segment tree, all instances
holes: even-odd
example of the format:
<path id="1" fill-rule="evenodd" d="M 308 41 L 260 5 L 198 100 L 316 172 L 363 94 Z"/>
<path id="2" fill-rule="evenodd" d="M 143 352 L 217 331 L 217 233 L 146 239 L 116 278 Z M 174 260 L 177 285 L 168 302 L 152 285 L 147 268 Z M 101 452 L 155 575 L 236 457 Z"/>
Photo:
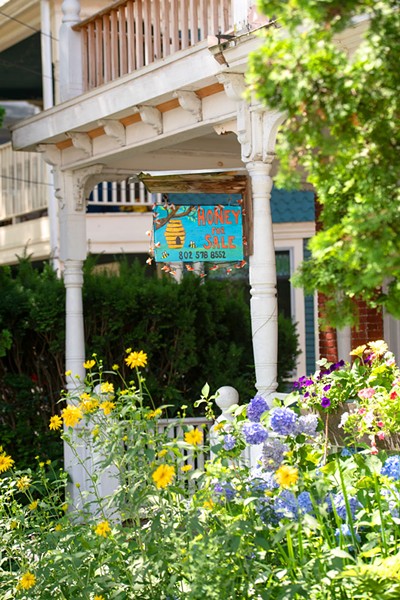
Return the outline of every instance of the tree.
<path id="1" fill-rule="evenodd" d="M 248 77 L 251 93 L 273 108 L 287 112 L 287 118 L 278 137 L 277 152 L 280 164 L 277 186 L 299 186 L 304 178 L 313 185 L 322 208 L 321 229 L 310 242 L 311 258 L 304 263 L 294 279 L 295 284 L 301 285 L 309 292 L 318 290 L 327 296 L 326 319 L 333 325 L 351 324 L 356 321 L 354 297 L 362 298 L 371 306 L 383 306 L 396 317 L 400 317 L 400 195 L 399 188 L 400 118 L 400 14 L 398 0 L 260 0 L 260 8 L 276 22 L 265 30 L 263 46 L 251 56 Z M 349 56 L 337 40 L 342 31 L 363 21 L 369 25 L 356 52 Z"/>

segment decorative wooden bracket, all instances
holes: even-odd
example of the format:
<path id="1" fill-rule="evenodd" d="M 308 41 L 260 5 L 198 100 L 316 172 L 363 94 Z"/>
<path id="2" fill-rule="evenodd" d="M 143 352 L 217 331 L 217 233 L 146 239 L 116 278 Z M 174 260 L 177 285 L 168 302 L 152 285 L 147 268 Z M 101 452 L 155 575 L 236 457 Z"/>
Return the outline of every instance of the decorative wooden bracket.
<path id="1" fill-rule="evenodd" d="M 183 109 L 191 113 L 195 117 L 197 121 L 202 121 L 202 103 L 200 99 L 195 92 L 191 91 L 174 91 L 173 96 L 177 98 L 180 105 Z"/>
<path id="2" fill-rule="evenodd" d="M 230 99 L 237 101 L 243 101 L 243 96 L 246 89 L 244 75 L 239 73 L 221 73 L 216 76 L 219 83 L 220 83 L 224 86 L 225 92 Z"/>
<path id="3" fill-rule="evenodd" d="M 42 154 L 44 161 L 48 164 L 52 166 L 59 166 L 61 163 L 61 152 L 55 144 L 39 144 L 36 149 Z"/>
<path id="4" fill-rule="evenodd" d="M 151 106 L 142 105 L 138 105 L 136 108 L 136 112 L 139 112 L 142 121 L 151 126 L 155 130 L 157 134 L 162 134 L 163 130 L 162 116 L 160 111 L 156 108 Z"/>
<path id="5" fill-rule="evenodd" d="M 125 126 L 121 122 L 117 120 L 107 119 L 103 119 L 99 121 L 99 125 L 103 127 L 106 135 L 111 138 L 115 140 L 118 145 L 122 147 L 126 145 L 126 133 Z"/>
<path id="6" fill-rule="evenodd" d="M 73 146 L 77 149 L 81 150 L 85 153 L 86 157 L 92 157 L 92 143 L 91 139 L 87 133 L 79 132 L 67 132 L 68 137 L 71 139 Z"/>

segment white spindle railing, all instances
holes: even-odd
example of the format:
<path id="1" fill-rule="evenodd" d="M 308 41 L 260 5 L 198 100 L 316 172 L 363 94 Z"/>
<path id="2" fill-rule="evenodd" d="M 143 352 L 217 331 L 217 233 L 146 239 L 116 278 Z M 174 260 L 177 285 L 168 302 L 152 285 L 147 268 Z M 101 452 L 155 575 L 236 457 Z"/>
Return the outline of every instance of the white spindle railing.
<path id="1" fill-rule="evenodd" d="M 48 188 L 51 184 L 48 177 L 46 166 L 39 154 L 26 152 L 13 152 L 11 142 L 0 146 L 0 175 L 1 179 L 0 192 L 0 221 L 6 221 L 15 222 L 26 215 L 47 210 L 48 196 Z"/>
<path id="2" fill-rule="evenodd" d="M 0 146 L 0 224 L 4 225 L 13 224 L 28 218 L 35 218 L 47 214 L 49 191 L 53 184 L 48 175 L 46 164 L 39 153 L 21 152 L 13 151 L 11 142 Z M 118 207 L 127 210 L 147 211 L 154 203 L 161 200 L 161 194 L 150 194 L 141 182 L 126 180 L 121 182 L 103 182 L 94 188 L 88 202 L 90 206 L 99 206 L 106 212 L 107 208 Z"/>
<path id="3" fill-rule="evenodd" d="M 226 32 L 232 28 L 232 19 L 231 0 L 120 0 L 73 27 L 74 31 L 80 31 L 82 36 L 83 64 L 83 85 L 85 92 L 141 68 L 180 50 L 190 47 L 212 35 Z"/>

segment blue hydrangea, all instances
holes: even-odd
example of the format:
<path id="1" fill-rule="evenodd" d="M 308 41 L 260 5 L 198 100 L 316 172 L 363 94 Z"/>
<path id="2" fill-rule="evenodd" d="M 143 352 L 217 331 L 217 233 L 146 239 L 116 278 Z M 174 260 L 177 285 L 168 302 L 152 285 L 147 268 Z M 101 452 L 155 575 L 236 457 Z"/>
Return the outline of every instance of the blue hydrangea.
<path id="1" fill-rule="evenodd" d="M 247 416 L 250 421 L 255 422 L 259 422 L 262 414 L 269 409 L 268 404 L 266 400 L 260 395 L 256 395 L 250 402 L 247 407 Z"/>
<path id="2" fill-rule="evenodd" d="M 392 517 L 399 518 L 400 512 L 399 513 L 400 501 L 400 494 L 398 490 L 394 488 L 384 489 L 382 492 L 383 497 L 387 498 L 389 511 Z"/>
<path id="3" fill-rule="evenodd" d="M 328 510 L 332 510 L 332 501 L 339 518 L 346 522 L 348 516 L 347 511 L 346 504 L 344 496 L 342 492 L 338 492 L 331 498 L 330 496 L 327 498 Z M 348 502 L 351 514 L 353 521 L 355 518 L 356 511 L 361 507 L 360 503 L 355 496 L 348 496 Z"/>
<path id="4" fill-rule="evenodd" d="M 264 426 L 259 423 L 255 423 L 251 422 L 252 423 L 244 423 L 242 430 L 245 440 L 247 444 L 255 445 L 263 443 L 268 437 L 268 432 Z"/>
<path id="5" fill-rule="evenodd" d="M 256 492 L 260 492 L 264 493 L 265 491 L 279 488 L 279 484 L 277 482 L 275 478 L 274 473 L 270 472 L 262 472 L 254 478 L 249 481 L 249 486 L 252 491 Z"/>
<path id="6" fill-rule="evenodd" d="M 224 449 L 228 451 L 232 450 L 235 446 L 237 442 L 236 438 L 232 434 L 228 434 L 224 436 L 223 445 Z"/>
<path id="7" fill-rule="evenodd" d="M 229 501 L 233 499 L 236 494 L 236 492 L 231 483 L 227 482 L 217 482 L 214 486 L 214 493 L 215 493 L 221 496 L 224 495 L 227 501 Z"/>
<path id="8" fill-rule="evenodd" d="M 389 457 L 385 462 L 381 470 L 381 474 L 388 477 L 392 478 L 396 481 L 400 479 L 400 456 L 395 455 Z"/>
<path id="9" fill-rule="evenodd" d="M 298 495 L 297 499 L 298 507 L 301 513 L 313 514 L 313 506 L 311 498 L 309 492 L 303 491 Z"/>
<path id="10" fill-rule="evenodd" d="M 298 418 L 296 432 L 298 434 L 302 434 L 309 437 L 315 435 L 318 425 L 319 420 L 317 415 L 311 414 L 302 415 Z"/>
<path id="11" fill-rule="evenodd" d="M 340 536 L 341 535 L 345 537 L 352 537 L 352 533 L 350 528 L 347 523 L 343 523 L 340 527 L 335 530 L 335 536 L 338 540 Z M 357 541 L 360 541 L 361 539 L 358 533 L 354 532 L 355 537 Z"/>
<path id="12" fill-rule="evenodd" d="M 276 408 L 271 411 L 271 416 L 270 425 L 273 430 L 277 433 L 281 435 L 290 435 L 295 434 L 297 426 L 297 417 L 296 413 L 292 410 L 288 408 Z"/>
<path id="13" fill-rule="evenodd" d="M 287 490 L 283 490 L 275 499 L 273 508 L 276 516 L 279 518 L 284 518 L 284 517 L 293 519 L 298 517 L 298 504 L 295 495 L 291 491 Z"/>
<path id="14" fill-rule="evenodd" d="M 281 464 L 283 460 L 284 455 L 289 449 L 288 445 L 279 440 L 280 439 L 270 437 L 264 444 L 263 448 L 262 461 L 264 469 L 268 471 L 274 471 L 278 469 Z"/>

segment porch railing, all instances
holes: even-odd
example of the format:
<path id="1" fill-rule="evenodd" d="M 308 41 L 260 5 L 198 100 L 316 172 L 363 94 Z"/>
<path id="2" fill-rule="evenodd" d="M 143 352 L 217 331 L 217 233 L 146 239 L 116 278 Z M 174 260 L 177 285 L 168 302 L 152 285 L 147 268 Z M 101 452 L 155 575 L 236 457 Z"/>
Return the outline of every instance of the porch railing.
<path id="1" fill-rule="evenodd" d="M 39 154 L 27 152 L 13 152 L 11 142 L 0 146 L 0 224 L 10 224 L 22 220 L 33 214 L 37 215 L 47 210 L 49 185 L 52 185 L 48 178 L 46 166 Z"/>
<path id="2" fill-rule="evenodd" d="M 53 189 L 53 182 L 45 163 L 39 153 L 21 152 L 13 151 L 11 143 L 0 145 L 0 226 L 9 225 L 47 215 L 49 194 Z M 119 182 L 102 182 L 95 187 L 88 200 L 88 206 L 97 208 L 91 210 L 105 212 L 117 209 L 122 210 L 143 212 L 149 210 L 155 201 L 160 200 L 160 194 L 149 194 L 141 182 L 126 180 Z"/>
<path id="3" fill-rule="evenodd" d="M 208 35 L 215 35 L 226 32 L 232 27 L 231 0 L 120 0 L 73 27 L 82 34 L 83 61 L 83 84 L 85 92 L 132 72 L 206 39 Z"/>

